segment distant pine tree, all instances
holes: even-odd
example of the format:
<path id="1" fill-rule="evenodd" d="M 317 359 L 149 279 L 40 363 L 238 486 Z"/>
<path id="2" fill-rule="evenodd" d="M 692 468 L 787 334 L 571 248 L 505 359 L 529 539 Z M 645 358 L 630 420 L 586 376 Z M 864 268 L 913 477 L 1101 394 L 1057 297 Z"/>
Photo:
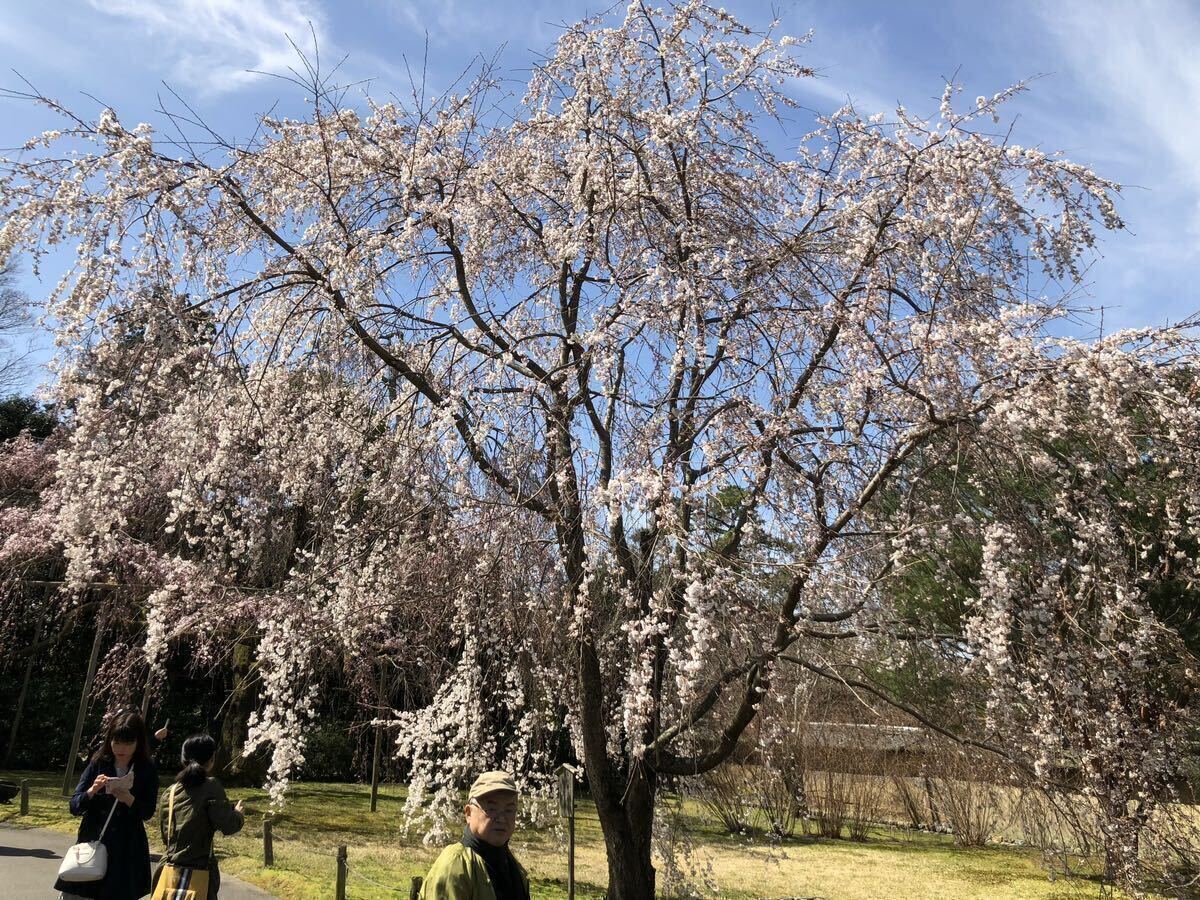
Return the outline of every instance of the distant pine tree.
<path id="1" fill-rule="evenodd" d="M 47 406 L 28 396 L 12 395 L 0 401 L 0 440 L 10 440 L 26 430 L 33 438 L 40 440 L 48 437 L 57 425 L 58 421 L 52 407 Z"/>

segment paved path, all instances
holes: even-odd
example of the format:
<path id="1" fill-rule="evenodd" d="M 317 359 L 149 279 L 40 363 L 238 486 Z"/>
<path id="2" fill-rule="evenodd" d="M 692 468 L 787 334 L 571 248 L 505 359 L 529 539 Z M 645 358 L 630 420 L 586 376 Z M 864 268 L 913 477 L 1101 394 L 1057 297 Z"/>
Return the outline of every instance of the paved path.
<path id="1" fill-rule="evenodd" d="M 50 900 L 59 896 L 52 888 L 63 853 L 74 841 L 69 835 L 45 829 L 17 828 L 0 824 L 0 896 L 8 900 Z M 273 895 L 238 880 L 222 872 L 220 897 L 224 900 L 269 900 Z"/>

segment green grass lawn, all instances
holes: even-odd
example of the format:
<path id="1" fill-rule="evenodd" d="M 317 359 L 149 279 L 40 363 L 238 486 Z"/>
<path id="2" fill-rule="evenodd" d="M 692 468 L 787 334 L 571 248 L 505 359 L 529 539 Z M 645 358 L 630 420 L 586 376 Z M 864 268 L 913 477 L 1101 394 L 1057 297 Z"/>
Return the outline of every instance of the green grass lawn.
<path id="1" fill-rule="evenodd" d="M 1049 879 L 1034 851 L 1011 849 L 960 850 L 945 836 L 878 828 L 865 843 L 797 838 L 778 845 L 762 837 L 738 838 L 723 833 L 691 803 L 683 808 L 695 851 L 692 862 L 710 872 L 724 898 L 820 897 L 824 900 L 986 900 L 1072 900 L 1099 894 L 1097 883 L 1084 879 Z M 424 874 L 438 849 L 422 847 L 419 835 L 406 835 L 402 828 L 403 786 L 384 785 L 376 814 L 369 811 L 369 789 L 364 785 L 301 783 L 293 786 L 286 808 L 275 816 L 275 865 L 269 869 L 262 866 L 262 815 L 270 808 L 263 790 L 232 788 L 229 795 L 244 800 L 248 816 L 243 833 L 217 841 L 222 870 L 259 885 L 286 899 L 328 898 L 332 894 L 338 845 L 347 845 L 351 874 L 347 894 L 354 899 L 406 896 L 411 877 Z M 566 848 L 554 828 L 520 831 L 513 842 L 515 852 L 531 873 L 533 898 L 560 898 L 566 895 Z M 31 780 L 31 815 L 20 818 L 17 803 L 0 807 L 0 822 L 51 828 L 73 834 L 76 825 L 61 794 L 61 773 L 9 772 L 0 777 Z M 604 850 L 594 806 L 583 800 L 577 820 L 577 897 L 602 898 L 606 875 Z M 151 846 L 158 846 L 157 828 L 151 830 Z"/>

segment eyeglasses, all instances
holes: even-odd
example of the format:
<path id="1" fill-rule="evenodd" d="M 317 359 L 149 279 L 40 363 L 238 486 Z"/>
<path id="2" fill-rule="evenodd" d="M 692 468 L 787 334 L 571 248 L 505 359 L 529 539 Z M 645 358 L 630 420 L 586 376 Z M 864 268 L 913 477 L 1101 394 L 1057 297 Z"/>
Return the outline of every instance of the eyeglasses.
<path id="1" fill-rule="evenodd" d="M 517 815 L 517 811 L 514 807 L 513 809 L 494 807 L 489 807 L 479 803 L 476 799 L 471 799 L 468 804 L 473 805 L 482 811 L 489 819 L 506 819 L 515 821 Z"/>

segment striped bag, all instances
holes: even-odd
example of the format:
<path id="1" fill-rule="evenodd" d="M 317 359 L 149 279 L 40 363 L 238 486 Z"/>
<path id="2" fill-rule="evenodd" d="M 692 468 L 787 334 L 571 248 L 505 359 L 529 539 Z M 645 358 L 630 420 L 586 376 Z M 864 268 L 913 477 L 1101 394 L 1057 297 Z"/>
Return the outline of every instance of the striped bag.
<path id="1" fill-rule="evenodd" d="M 207 900 L 209 891 L 209 880 L 210 874 L 207 868 L 191 868 L 165 863 L 160 868 L 151 900 Z M 173 822 L 173 811 L 177 785 L 172 785 L 168 805 L 168 824 L 167 833 L 168 839 L 167 856 L 170 851 L 170 844 L 174 837 Z"/>

